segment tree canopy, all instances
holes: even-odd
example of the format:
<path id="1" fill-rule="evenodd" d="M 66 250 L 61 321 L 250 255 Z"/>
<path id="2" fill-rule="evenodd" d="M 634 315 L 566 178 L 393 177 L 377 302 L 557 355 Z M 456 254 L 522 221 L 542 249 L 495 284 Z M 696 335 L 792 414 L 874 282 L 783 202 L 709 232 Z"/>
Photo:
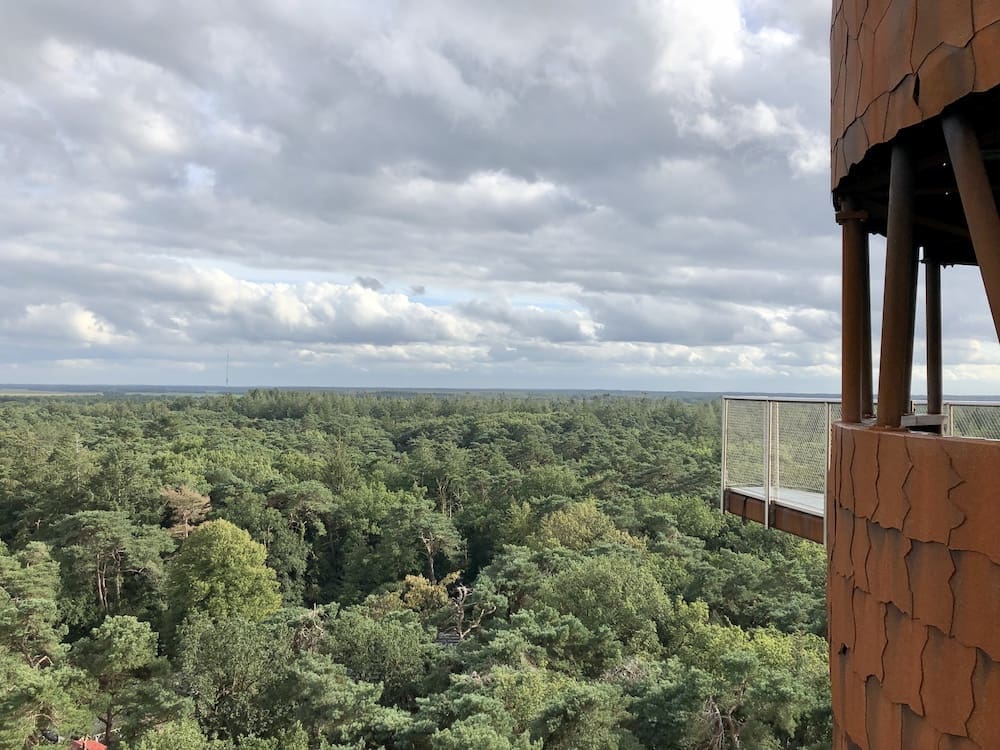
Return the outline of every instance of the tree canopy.
<path id="1" fill-rule="evenodd" d="M 179 619 L 194 613 L 203 613 L 212 618 L 240 617 L 252 621 L 264 619 L 280 607 L 281 601 L 275 572 L 266 566 L 267 550 L 263 545 L 253 540 L 249 533 L 228 521 L 220 519 L 206 522 L 191 533 L 169 565 L 166 586 L 167 600 L 172 617 Z"/>
<path id="2" fill-rule="evenodd" d="M 719 403 L 644 397 L 296 393 L 255 390 L 238 396 L 0 399 L 0 746 L 33 749 L 45 735 L 100 734 L 114 750 L 262 750 L 492 748 L 634 748 L 819 750 L 830 745 L 830 717 L 824 606 L 825 557 L 821 547 L 718 514 Z"/>

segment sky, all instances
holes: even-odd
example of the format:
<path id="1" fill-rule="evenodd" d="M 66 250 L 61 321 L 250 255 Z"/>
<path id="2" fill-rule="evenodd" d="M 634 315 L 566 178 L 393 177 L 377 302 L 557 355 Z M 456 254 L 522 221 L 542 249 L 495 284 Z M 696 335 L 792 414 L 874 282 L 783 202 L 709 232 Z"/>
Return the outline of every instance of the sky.
<path id="1" fill-rule="evenodd" d="M 709 0 L 437 2 L 262 0 L 84 3 L 73 0 L 1 0 L 0 102 L 0 383 L 223 384 L 239 385 L 835 392 L 839 390 L 839 237 L 829 193 L 829 0 Z M 975 268 L 944 272 L 946 393 L 1000 393 L 1000 351 Z M 880 316 L 882 245 L 873 246 L 875 320 Z M 917 345 L 914 390 L 921 393 L 923 348 Z"/>

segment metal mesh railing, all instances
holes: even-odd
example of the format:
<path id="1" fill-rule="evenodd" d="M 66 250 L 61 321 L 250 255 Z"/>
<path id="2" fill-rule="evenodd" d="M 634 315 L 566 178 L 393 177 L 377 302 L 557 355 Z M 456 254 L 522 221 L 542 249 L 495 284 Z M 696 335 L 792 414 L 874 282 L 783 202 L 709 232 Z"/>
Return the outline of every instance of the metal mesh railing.
<path id="1" fill-rule="evenodd" d="M 814 503 L 821 508 L 821 501 L 805 496 L 822 496 L 825 492 L 831 423 L 840 416 L 840 402 L 809 399 L 766 399 L 726 398 L 724 402 L 724 416 L 722 490 L 739 488 L 748 495 L 758 496 L 768 504 L 773 500 Z"/>
<path id="2" fill-rule="evenodd" d="M 827 453 L 830 430 L 830 411 L 827 403 L 774 401 L 770 405 L 772 412 L 772 488 L 786 488 L 822 494 L 826 489 Z"/>
<path id="3" fill-rule="evenodd" d="M 724 404 L 725 422 L 723 441 L 723 487 L 749 487 L 764 486 L 767 481 L 768 447 L 767 417 L 769 406 L 767 401 L 726 399 Z"/>
<path id="4" fill-rule="evenodd" d="M 722 492 L 732 489 L 763 500 L 767 506 L 773 502 L 795 506 L 821 515 L 823 506 L 819 497 L 825 495 L 832 423 L 841 417 L 840 400 L 726 397 L 723 410 Z M 1000 402 L 974 401 L 951 401 L 943 403 L 944 433 L 949 436 L 1000 440 Z M 913 414 L 927 414 L 926 402 L 914 401 L 910 409 Z"/>
<path id="5" fill-rule="evenodd" d="M 996 440 L 1000 440 L 1000 404 L 993 402 L 946 402 L 944 411 L 948 416 L 948 434 L 953 436 Z"/>

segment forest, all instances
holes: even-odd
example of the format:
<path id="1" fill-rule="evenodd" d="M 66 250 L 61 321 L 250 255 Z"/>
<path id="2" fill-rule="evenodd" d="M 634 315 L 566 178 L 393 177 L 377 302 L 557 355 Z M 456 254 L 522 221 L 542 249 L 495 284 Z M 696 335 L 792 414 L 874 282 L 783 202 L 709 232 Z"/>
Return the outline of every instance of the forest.
<path id="1" fill-rule="evenodd" d="M 322 393 L 259 390 L 236 396 L 5 398 L 0 407 L 0 748 L 30 748 L 76 736 L 98 737 L 114 750 L 217 750 L 607 748 L 814 750 L 830 746 L 830 691 L 827 669 L 824 550 L 820 546 L 718 513 L 720 403 L 656 398 Z"/>

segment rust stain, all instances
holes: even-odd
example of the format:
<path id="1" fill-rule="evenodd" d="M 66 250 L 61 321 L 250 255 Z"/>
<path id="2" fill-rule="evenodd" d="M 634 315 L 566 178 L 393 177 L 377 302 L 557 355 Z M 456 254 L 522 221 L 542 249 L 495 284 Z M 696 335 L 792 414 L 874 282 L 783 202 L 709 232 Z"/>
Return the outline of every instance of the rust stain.
<path id="1" fill-rule="evenodd" d="M 920 692 L 924 677 L 922 666 L 922 658 L 927 639 L 927 628 L 910 618 L 904 613 L 890 605 L 886 611 L 886 623 L 887 645 L 883 660 L 885 676 L 883 683 L 884 693 L 887 699 L 897 704 L 908 706 L 914 713 L 922 716 L 924 712 L 923 703 Z"/>
<path id="2" fill-rule="evenodd" d="M 913 616 L 921 622 L 936 627 L 943 633 L 950 633 L 954 612 L 954 597 L 950 582 L 955 570 L 950 551 L 945 545 L 913 541 L 906 560 L 913 601 Z"/>
<path id="3" fill-rule="evenodd" d="M 976 702 L 972 715 L 967 723 L 970 738 L 982 748 L 1000 748 L 1000 723 L 997 716 L 997 711 L 1000 706 L 1000 666 L 981 652 L 978 651 L 976 668 L 973 677 L 973 686 Z"/>

